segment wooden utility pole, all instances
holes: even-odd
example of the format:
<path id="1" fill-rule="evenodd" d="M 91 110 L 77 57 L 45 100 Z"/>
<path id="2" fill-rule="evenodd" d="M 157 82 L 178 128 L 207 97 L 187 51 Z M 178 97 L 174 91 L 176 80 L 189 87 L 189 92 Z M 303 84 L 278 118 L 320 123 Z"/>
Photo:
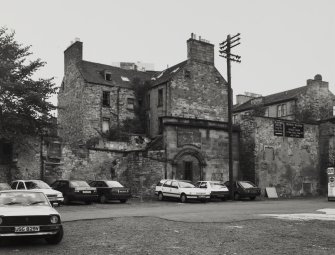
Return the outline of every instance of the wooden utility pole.
<path id="1" fill-rule="evenodd" d="M 235 188 L 233 174 L 233 169 L 232 140 L 232 134 L 233 136 L 232 127 L 232 100 L 231 77 L 231 61 L 241 63 L 240 59 L 241 57 L 237 55 L 231 54 L 231 49 L 236 46 L 240 44 L 239 39 L 239 33 L 232 37 L 229 35 L 227 36 L 227 40 L 220 44 L 220 56 L 227 59 L 227 76 L 228 98 L 228 131 L 229 163 L 229 177 L 230 189 L 229 187 L 230 194 L 230 198 L 234 200 L 234 190 Z"/>

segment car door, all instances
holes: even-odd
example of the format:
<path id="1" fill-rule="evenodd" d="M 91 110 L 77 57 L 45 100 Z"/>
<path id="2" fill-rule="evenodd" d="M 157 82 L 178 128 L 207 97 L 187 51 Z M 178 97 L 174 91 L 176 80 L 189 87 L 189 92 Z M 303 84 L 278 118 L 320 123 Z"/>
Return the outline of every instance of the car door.
<path id="1" fill-rule="evenodd" d="M 171 190 L 170 192 L 171 186 L 171 182 L 173 181 L 167 181 L 163 184 L 162 189 L 163 196 L 170 197 L 171 197 Z"/>
<path id="2" fill-rule="evenodd" d="M 177 181 L 173 181 L 172 180 L 170 189 L 171 195 L 171 197 L 179 198 L 180 197 L 180 193 L 179 186 Z"/>

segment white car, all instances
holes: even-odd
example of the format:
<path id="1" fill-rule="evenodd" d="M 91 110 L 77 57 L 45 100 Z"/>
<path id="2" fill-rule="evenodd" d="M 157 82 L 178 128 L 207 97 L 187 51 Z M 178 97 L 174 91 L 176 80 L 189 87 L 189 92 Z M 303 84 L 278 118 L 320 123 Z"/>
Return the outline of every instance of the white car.
<path id="1" fill-rule="evenodd" d="M 0 191 L 0 242 L 2 242 L 4 238 L 15 237 L 38 237 L 43 238 L 50 244 L 57 244 L 63 239 L 63 229 L 59 213 L 52 207 L 45 194 L 40 191 L 18 190 L 7 190 L 5 191 Z"/>
<path id="2" fill-rule="evenodd" d="M 40 180 L 16 180 L 11 183 L 11 188 L 14 190 L 37 190 L 43 192 L 48 198 L 51 204 L 56 204 L 56 203 L 60 204 L 64 202 L 63 194 L 60 192 L 51 188 L 48 184 Z"/>
<path id="3" fill-rule="evenodd" d="M 195 186 L 201 189 L 208 190 L 206 191 L 210 192 L 210 198 L 217 198 L 223 200 L 227 200 L 225 199 L 229 198 L 229 191 L 227 187 L 223 182 L 217 181 L 200 181 L 196 183 Z"/>
<path id="4" fill-rule="evenodd" d="M 205 202 L 210 199 L 210 192 L 207 191 L 199 188 L 197 188 L 191 183 L 187 181 L 173 180 L 166 180 L 163 184 L 161 188 L 161 191 L 158 191 L 158 198 L 161 202 L 164 198 L 174 198 L 179 199 L 183 203 L 187 201 L 188 200 L 198 200 L 202 202 Z"/>

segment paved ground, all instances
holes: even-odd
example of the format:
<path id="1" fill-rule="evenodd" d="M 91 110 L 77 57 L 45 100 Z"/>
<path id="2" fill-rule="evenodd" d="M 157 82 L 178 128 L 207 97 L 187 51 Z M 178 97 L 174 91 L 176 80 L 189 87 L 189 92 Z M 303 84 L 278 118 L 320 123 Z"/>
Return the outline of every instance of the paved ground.
<path id="1" fill-rule="evenodd" d="M 219 201 L 207 203 L 203 203 L 195 202 L 182 204 L 175 201 L 147 201 L 142 203 L 135 199 L 125 204 L 121 204 L 117 202 L 106 204 L 93 204 L 89 206 L 78 204 L 56 208 L 61 213 L 63 221 L 68 221 L 84 219 L 91 219 L 117 217 L 121 217 L 148 216 L 177 221 L 194 222 L 225 222 L 238 221 L 252 219 L 260 219 L 265 217 L 269 217 L 273 214 L 304 214 L 306 213 L 317 214 L 321 217 L 324 213 L 316 210 L 328 208 L 335 209 L 335 202 L 329 202 L 324 198 L 315 198 L 311 199 L 274 200 L 238 201 Z"/>
<path id="2" fill-rule="evenodd" d="M 61 244 L 55 246 L 47 245 L 41 240 L 9 240 L 4 246 L 0 247 L 0 254 L 48 255 L 53 254 L 79 255 L 84 254 L 151 254 L 155 255 L 200 254 L 218 255 L 225 254 L 255 254 L 259 255 L 278 254 L 335 254 L 335 221 L 274 219 L 272 215 L 310 213 L 322 216 L 324 212 L 316 210 L 328 208 L 326 212 L 332 212 L 335 208 L 335 202 L 331 203 L 323 199 L 296 199 L 294 200 L 268 201 L 255 201 L 221 202 L 204 204 L 200 203 L 193 203 L 183 204 L 168 201 L 160 202 L 156 201 L 141 203 L 135 200 L 127 204 L 112 203 L 104 205 L 97 204 L 89 205 L 72 205 L 58 208 L 62 215 L 64 222 L 65 235 Z M 270 214 L 270 216 L 263 216 L 259 214 Z"/>

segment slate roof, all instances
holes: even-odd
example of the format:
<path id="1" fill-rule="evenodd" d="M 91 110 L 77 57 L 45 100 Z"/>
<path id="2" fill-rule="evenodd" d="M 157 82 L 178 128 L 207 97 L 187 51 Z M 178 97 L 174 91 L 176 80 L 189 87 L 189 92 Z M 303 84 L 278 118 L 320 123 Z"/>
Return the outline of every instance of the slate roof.
<path id="1" fill-rule="evenodd" d="M 78 63 L 78 67 L 85 80 L 90 83 L 113 86 L 117 86 L 127 88 L 132 88 L 132 84 L 131 81 L 135 78 L 139 78 L 143 80 L 150 80 L 152 76 L 152 72 L 148 73 L 134 70 L 128 70 L 117 67 L 91 62 L 85 61 L 81 61 Z M 111 81 L 105 80 L 104 75 L 105 70 L 111 74 Z M 125 77 L 129 79 L 129 81 L 125 81 L 120 77 Z"/>
<path id="2" fill-rule="evenodd" d="M 187 64 L 187 60 L 184 61 L 173 66 L 164 70 L 165 71 L 160 72 L 154 76 L 153 77 L 151 80 L 152 82 L 152 86 L 155 86 L 166 82 L 170 80 L 174 76 Z"/>
<path id="3" fill-rule="evenodd" d="M 306 92 L 307 88 L 307 86 L 302 86 L 304 87 L 300 87 L 293 89 L 273 94 L 263 97 L 262 96 L 263 100 L 262 104 L 265 105 L 269 105 L 277 103 L 291 100 L 297 98 L 297 96 Z M 252 99 L 250 99 L 250 100 L 242 104 L 238 105 L 234 105 L 233 110 L 235 112 L 239 112 L 251 109 L 256 106 L 251 103 Z"/>

